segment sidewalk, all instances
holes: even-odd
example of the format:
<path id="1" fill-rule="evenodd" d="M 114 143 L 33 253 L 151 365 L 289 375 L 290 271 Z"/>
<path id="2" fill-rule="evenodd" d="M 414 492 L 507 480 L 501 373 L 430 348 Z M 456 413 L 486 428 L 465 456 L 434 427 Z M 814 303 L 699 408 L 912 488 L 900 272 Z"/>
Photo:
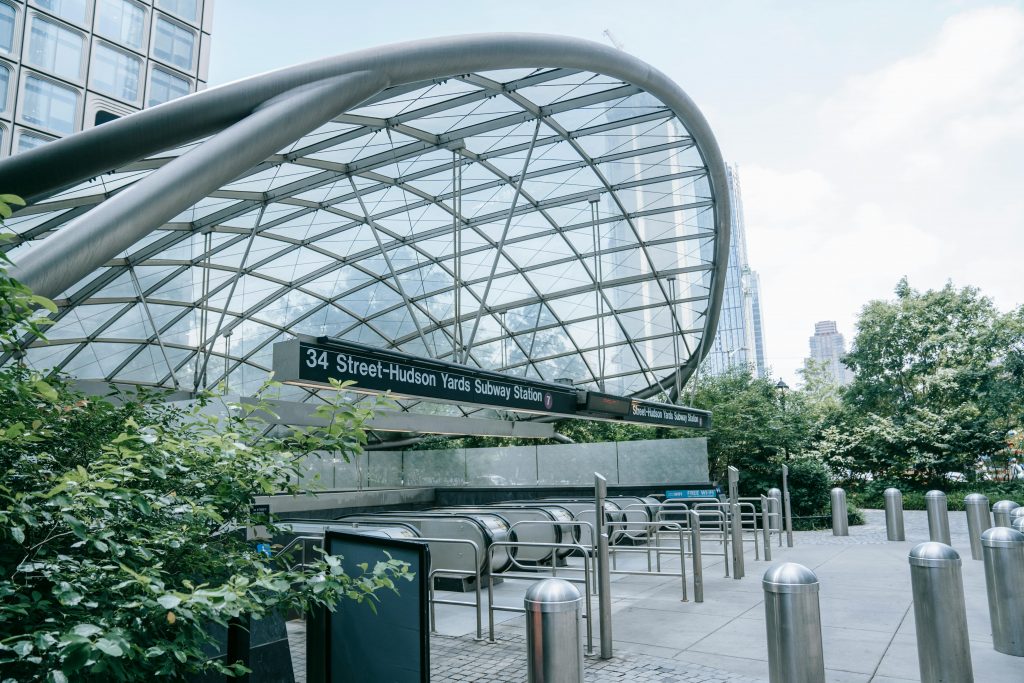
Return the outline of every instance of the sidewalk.
<path id="1" fill-rule="evenodd" d="M 613 631 L 616 657 L 607 661 L 587 657 L 587 681 L 732 682 L 767 681 L 767 656 L 761 577 L 771 563 L 754 560 L 752 546 L 747 545 L 745 579 L 723 578 L 722 558 L 705 558 L 705 603 L 681 602 L 678 579 L 664 577 L 613 576 Z M 825 663 L 829 683 L 906 683 L 919 680 L 907 554 L 915 544 L 928 540 L 925 512 L 907 511 L 905 518 L 907 543 L 886 542 L 883 513 L 866 510 L 867 524 L 850 528 L 850 537 L 836 538 L 829 532 L 796 532 L 794 549 L 773 545 L 773 562 L 797 562 L 812 568 L 819 577 Z M 497 612 L 499 643 L 490 645 L 472 640 L 476 620 L 471 609 L 448 607 L 438 610 L 438 634 L 432 641 L 432 671 L 435 681 L 525 681 L 524 619 L 519 615 Z M 992 645 L 982 561 L 971 561 L 964 512 L 950 512 L 952 544 L 961 553 L 975 680 L 979 683 L 1024 682 L 1024 660 L 995 652 Z M 510 581 L 496 588 L 496 603 L 521 606 L 526 583 Z M 620 560 L 619 567 L 647 565 L 641 557 Z M 677 569 L 677 561 L 667 560 L 664 567 Z"/>

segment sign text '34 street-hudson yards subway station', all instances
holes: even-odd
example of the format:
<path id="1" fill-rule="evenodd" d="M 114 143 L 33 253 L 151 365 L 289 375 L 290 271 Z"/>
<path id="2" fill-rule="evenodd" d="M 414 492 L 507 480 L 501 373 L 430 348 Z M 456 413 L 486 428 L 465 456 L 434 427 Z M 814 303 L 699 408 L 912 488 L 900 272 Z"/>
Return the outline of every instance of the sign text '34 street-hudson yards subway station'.
<path id="1" fill-rule="evenodd" d="M 355 382 L 354 390 L 436 400 L 452 403 L 493 407 L 547 414 L 555 414 L 681 427 L 706 428 L 710 426 L 710 413 L 679 406 L 600 394 L 600 400 L 580 400 L 580 394 L 573 386 L 513 377 L 503 374 L 332 339 L 319 339 L 315 342 L 298 339 L 274 344 L 274 378 L 287 383 L 329 385 L 331 380 Z"/>

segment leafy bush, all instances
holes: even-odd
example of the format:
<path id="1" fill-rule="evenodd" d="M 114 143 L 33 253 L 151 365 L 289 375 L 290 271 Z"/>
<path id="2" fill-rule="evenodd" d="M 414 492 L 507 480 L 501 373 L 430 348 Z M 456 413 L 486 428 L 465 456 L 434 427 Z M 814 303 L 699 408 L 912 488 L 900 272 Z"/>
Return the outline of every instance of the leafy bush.
<path id="1" fill-rule="evenodd" d="M 173 409 L 146 396 L 121 397 L 118 403 L 77 394 L 61 377 L 44 376 L 15 364 L 0 368 L 0 669 L 3 681 L 147 681 L 156 676 L 179 681 L 189 675 L 212 670 L 231 675 L 244 673 L 242 665 L 208 661 L 203 647 L 213 644 L 209 627 L 245 614 L 253 617 L 323 606 L 333 609 L 340 599 L 371 600 L 378 588 L 394 589 L 396 578 L 411 578 L 406 564 L 388 560 L 366 567 L 360 576 L 346 576 L 337 557 L 326 556 L 307 567 L 291 568 L 288 556 L 268 557 L 245 539 L 244 528 L 274 523 L 251 507 L 254 496 L 282 491 L 297 493 L 297 456 L 328 449 L 347 457 L 365 442 L 362 425 L 369 413 L 342 403 L 340 394 L 319 412 L 330 420 L 328 428 L 294 430 L 282 438 L 266 438 L 256 412 L 266 405 L 223 405 L 215 412 L 209 396 L 189 410 Z M 0 269 L 0 343 L 9 349 L 23 332 L 43 330 L 35 307 L 53 308 L 53 304 L 32 294 Z"/>
<path id="2" fill-rule="evenodd" d="M 1024 482 L 1012 481 L 1008 482 L 990 482 L 956 483 L 942 489 L 946 493 L 948 509 L 954 511 L 964 511 L 964 497 L 971 493 L 980 493 L 987 496 L 991 504 L 1006 499 L 1024 504 Z M 861 492 L 850 495 L 863 507 L 871 509 L 884 509 L 884 489 L 894 487 L 901 490 L 904 510 L 926 510 L 925 498 L 926 490 L 910 488 L 911 485 L 906 482 L 872 482 Z"/>

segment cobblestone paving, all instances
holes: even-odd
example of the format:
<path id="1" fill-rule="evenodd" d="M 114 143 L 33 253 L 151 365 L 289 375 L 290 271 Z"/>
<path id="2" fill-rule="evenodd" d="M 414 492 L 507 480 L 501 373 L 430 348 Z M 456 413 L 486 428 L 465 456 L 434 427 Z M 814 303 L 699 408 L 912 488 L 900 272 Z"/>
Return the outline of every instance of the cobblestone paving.
<path id="1" fill-rule="evenodd" d="M 478 643 L 467 637 L 433 636 L 431 640 L 431 678 L 437 682 L 448 681 L 490 683 L 523 683 L 527 682 L 525 634 L 498 632 L 495 644 Z M 606 661 L 593 656 L 584 659 L 585 678 L 588 683 L 738 683 L 757 683 L 753 679 L 695 664 L 654 657 L 644 654 L 623 652 Z"/>

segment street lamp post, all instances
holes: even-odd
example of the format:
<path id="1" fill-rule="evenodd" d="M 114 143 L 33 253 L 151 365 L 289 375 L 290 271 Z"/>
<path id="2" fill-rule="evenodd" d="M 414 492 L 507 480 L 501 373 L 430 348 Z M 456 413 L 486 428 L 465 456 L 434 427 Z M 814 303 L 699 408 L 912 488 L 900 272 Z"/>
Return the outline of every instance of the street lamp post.
<path id="1" fill-rule="evenodd" d="M 786 393 L 790 387 L 781 379 L 774 385 L 775 390 L 779 393 L 781 408 L 783 415 L 783 419 L 785 419 L 786 407 L 785 401 L 786 397 Z M 785 459 L 788 460 L 789 456 L 788 452 L 783 446 L 783 454 Z"/>

